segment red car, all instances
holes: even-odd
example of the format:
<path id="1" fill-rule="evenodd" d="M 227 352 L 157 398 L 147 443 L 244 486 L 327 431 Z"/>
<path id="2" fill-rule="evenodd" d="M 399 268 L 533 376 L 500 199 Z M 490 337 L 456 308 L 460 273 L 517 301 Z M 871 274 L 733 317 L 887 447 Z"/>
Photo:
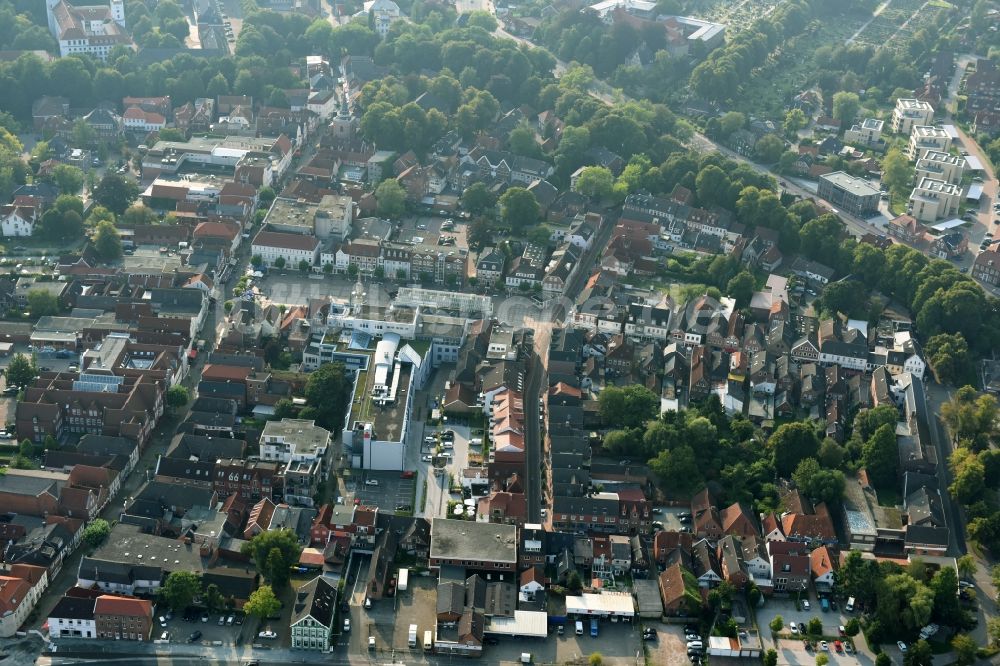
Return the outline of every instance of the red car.
<path id="1" fill-rule="evenodd" d="M 414 472 L 411 470 L 406 470 L 401 473 L 401 478 L 405 479 L 409 479 L 414 477 Z"/>
<path id="2" fill-rule="evenodd" d="M 843 645 L 841 641 L 835 641 L 834 645 L 835 649 L 838 653 L 842 653 L 843 651 Z"/>

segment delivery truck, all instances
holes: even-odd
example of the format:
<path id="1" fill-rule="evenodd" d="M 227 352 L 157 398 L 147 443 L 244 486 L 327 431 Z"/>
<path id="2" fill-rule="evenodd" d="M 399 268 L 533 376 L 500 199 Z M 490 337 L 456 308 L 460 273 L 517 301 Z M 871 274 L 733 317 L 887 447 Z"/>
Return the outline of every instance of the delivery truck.
<path id="1" fill-rule="evenodd" d="M 417 638 L 418 626 L 415 624 L 410 624 L 408 634 L 408 645 L 411 649 L 417 647 Z"/>
<path id="2" fill-rule="evenodd" d="M 409 572 L 408 568 L 400 568 L 398 572 L 397 587 L 396 585 L 397 592 L 406 591 L 408 583 L 408 576 Z"/>

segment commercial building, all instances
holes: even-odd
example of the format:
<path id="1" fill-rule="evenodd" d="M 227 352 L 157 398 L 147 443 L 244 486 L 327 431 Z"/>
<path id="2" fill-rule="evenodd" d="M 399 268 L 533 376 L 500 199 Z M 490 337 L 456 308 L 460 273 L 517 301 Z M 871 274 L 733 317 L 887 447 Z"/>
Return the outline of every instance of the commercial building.
<path id="1" fill-rule="evenodd" d="M 150 600 L 110 595 L 102 595 L 96 599 L 94 607 L 94 619 L 98 638 L 120 640 L 149 641 L 152 632 L 153 622 L 152 602 Z"/>
<path id="2" fill-rule="evenodd" d="M 578 596 L 566 595 L 566 611 L 568 616 L 586 616 L 606 618 L 616 617 L 630 621 L 636 614 L 635 604 L 632 594 L 627 592 L 606 592 L 599 594 L 584 593 Z"/>
<path id="3" fill-rule="evenodd" d="M 431 522 L 431 543 L 429 557 L 429 567 L 436 571 L 443 565 L 456 565 L 474 571 L 497 572 L 515 572 L 517 567 L 517 526 L 439 518 L 434 518 Z"/>
<path id="4" fill-rule="evenodd" d="M 264 221 L 268 228 L 274 231 L 306 235 L 313 235 L 322 240 L 330 239 L 343 240 L 350 234 L 353 217 L 354 204 L 350 197 L 338 195 L 324 195 L 319 202 L 315 203 L 301 199 L 297 200 L 279 197 L 274 200 Z"/>
<path id="5" fill-rule="evenodd" d="M 818 195 L 848 213 L 860 217 L 867 217 L 877 212 L 880 195 L 879 190 L 871 186 L 867 181 L 851 176 L 845 172 L 839 171 L 819 176 Z"/>
<path id="6" fill-rule="evenodd" d="M 232 175 L 236 181 L 261 187 L 271 185 L 285 174 L 290 166 L 294 151 L 292 142 L 283 134 L 276 137 L 254 137 L 238 136 L 216 137 L 195 137 L 185 142 L 158 141 L 142 158 L 142 177 L 145 182 L 164 174 L 174 174 L 179 172 L 202 171 L 210 173 Z"/>
<path id="7" fill-rule="evenodd" d="M 920 180 L 912 192 L 909 201 L 909 214 L 922 223 L 932 222 L 958 214 L 961 200 L 961 188 L 945 181 L 925 177 Z"/>
<path id="8" fill-rule="evenodd" d="M 260 440 L 261 458 L 266 461 L 287 463 L 293 461 L 326 461 L 331 438 L 330 431 L 315 425 L 315 421 L 311 420 L 285 418 L 280 421 L 270 421 L 266 424 Z"/>
<path id="9" fill-rule="evenodd" d="M 930 104 L 922 100 L 898 98 L 891 119 L 891 128 L 894 133 L 901 134 L 909 134 L 914 125 L 930 125 L 934 116 L 934 110 Z"/>
<path id="10" fill-rule="evenodd" d="M 295 233 L 278 232 L 262 229 L 252 241 L 252 255 L 260 256 L 264 264 L 269 267 L 275 267 L 278 263 L 281 267 L 293 270 L 298 269 L 303 260 L 310 268 L 317 264 L 321 242 L 314 236 Z"/>

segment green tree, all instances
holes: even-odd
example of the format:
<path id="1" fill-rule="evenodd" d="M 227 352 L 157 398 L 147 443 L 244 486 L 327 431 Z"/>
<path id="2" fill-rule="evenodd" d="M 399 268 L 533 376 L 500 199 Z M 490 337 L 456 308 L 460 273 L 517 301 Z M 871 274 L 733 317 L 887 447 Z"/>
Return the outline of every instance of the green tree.
<path id="1" fill-rule="evenodd" d="M 838 470 L 822 469 L 815 458 L 806 458 L 800 462 L 792 476 L 799 489 L 809 498 L 818 502 L 824 502 L 832 506 L 842 501 L 846 483 L 844 474 Z"/>
<path id="2" fill-rule="evenodd" d="M 346 376 L 346 371 L 343 363 L 326 363 L 309 375 L 305 389 L 305 396 L 308 406 L 314 410 L 315 418 L 317 424 L 330 430 L 335 435 L 340 432 L 343 425 L 351 389 L 350 383 Z"/>
<path id="3" fill-rule="evenodd" d="M 252 558 L 259 573 L 274 585 L 281 586 L 287 583 L 291 566 L 297 564 L 302 550 L 295 532 L 289 529 L 281 529 L 262 532 L 243 545 L 242 553 Z"/>
<path id="4" fill-rule="evenodd" d="M 74 166 L 63 164 L 59 164 L 52 169 L 51 174 L 52 183 L 65 195 L 70 195 L 78 193 L 82 189 L 85 179 L 84 174 L 82 170 Z"/>
<path id="5" fill-rule="evenodd" d="M 773 636 L 781 632 L 784 627 L 784 623 L 782 615 L 776 615 L 769 624 L 770 630 Z"/>
<path id="6" fill-rule="evenodd" d="M 95 251 L 100 258 L 106 261 L 110 261 L 115 260 L 121 257 L 123 253 L 122 243 L 118 232 L 114 224 L 106 219 L 97 224 L 93 237 L 93 246 Z"/>
<path id="7" fill-rule="evenodd" d="M 933 651 L 929 643 L 925 640 L 919 640 L 910 645 L 904 659 L 904 666 L 933 666 Z"/>
<path id="8" fill-rule="evenodd" d="M 693 490 L 702 483 L 702 478 L 695 453 L 691 446 L 684 444 L 670 450 L 661 450 L 649 463 L 650 469 L 661 478 L 665 486 L 675 488 L 680 491 L 688 491 Z"/>
<path id="9" fill-rule="evenodd" d="M 301 273 L 305 273 L 309 271 L 312 265 L 306 260 L 304 259 L 299 261 L 298 267 Z"/>
<path id="10" fill-rule="evenodd" d="M 895 406 L 889 405 L 885 405 L 870 409 L 861 409 L 856 416 L 853 424 L 854 434 L 862 440 L 868 440 L 881 426 L 886 425 L 894 427 L 899 418 L 899 413 Z"/>
<path id="11" fill-rule="evenodd" d="M 137 198 L 139 193 L 137 185 L 132 181 L 122 176 L 109 171 L 104 176 L 94 190 L 93 197 L 95 202 L 117 215 L 122 215 Z"/>
<path id="12" fill-rule="evenodd" d="M 205 589 L 204 597 L 203 597 L 206 608 L 210 612 L 216 612 L 222 609 L 225 604 L 225 600 L 218 586 L 214 583 L 210 583 Z"/>
<path id="13" fill-rule="evenodd" d="M 860 631 L 860 623 L 857 618 L 852 618 L 845 624 L 845 632 L 847 636 L 852 637 L 857 636 Z"/>
<path id="14" fill-rule="evenodd" d="M 878 587 L 877 602 L 875 610 L 875 618 L 885 627 L 898 627 L 897 632 L 915 633 L 930 621 L 934 600 L 934 593 L 923 583 L 916 580 L 905 572 L 886 576 Z"/>
<path id="15" fill-rule="evenodd" d="M 773 134 L 767 134 L 759 139 L 754 146 L 754 153 L 758 161 L 765 164 L 774 164 L 778 161 L 785 149 L 784 141 L 779 137 Z"/>
<path id="16" fill-rule="evenodd" d="M 29 309 L 33 317 L 39 317 L 59 314 L 60 304 L 57 296 L 46 290 L 42 289 L 32 289 L 28 291 L 27 299 Z"/>
<path id="17" fill-rule="evenodd" d="M 735 111 L 731 111 L 724 114 L 720 119 L 720 128 L 724 136 L 728 136 L 734 132 L 743 128 L 746 124 L 746 117 L 743 113 Z"/>
<path id="18" fill-rule="evenodd" d="M 535 224 L 538 220 L 540 213 L 540 207 L 534 194 L 521 187 L 511 187 L 500 197 L 499 202 L 502 222 L 516 233 L 520 233 L 526 228 Z"/>
<path id="19" fill-rule="evenodd" d="M 605 423 L 611 427 L 630 427 L 634 428 L 644 426 L 647 421 L 655 417 L 659 410 L 659 399 L 657 395 L 644 386 L 636 384 L 623 387 L 613 386 L 607 386 L 598 396 L 599 407 L 601 416 Z"/>
<path id="20" fill-rule="evenodd" d="M 895 484 L 898 465 L 898 451 L 894 426 L 886 424 L 879 427 L 875 432 L 865 443 L 862 450 L 862 460 L 872 484 L 877 488 L 887 488 Z"/>
<path id="21" fill-rule="evenodd" d="M 736 301 L 736 308 L 743 308 L 748 306 L 752 297 L 755 286 L 755 282 L 752 274 L 745 269 L 729 280 L 726 286 L 726 293 Z"/>
<path id="22" fill-rule="evenodd" d="M 843 447 L 832 438 L 826 437 L 822 442 L 818 451 L 817 458 L 821 465 L 828 469 L 835 469 L 839 468 L 843 461 L 846 453 Z"/>
<path id="23" fill-rule="evenodd" d="M 481 214 L 495 205 L 495 201 L 492 194 L 483 182 L 475 182 L 464 190 L 461 197 L 461 202 L 463 209 L 475 215 Z"/>
<path id="24" fill-rule="evenodd" d="M 856 118 L 861 106 L 859 96 L 855 93 L 842 91 L 834 94 L 832 112 L 834 118 L 840 121 L 842 126 L 850 126 Z"/>
<path id="25" fill-rule="evenodd" d="M 34 356 L 29 356 L 19 353 L 14 355 L 7 367 L 6 372 L 6 376 L 7 386 L 11 386 L 24 387 L 30 384 L 38 373 L 38 367 Z"/>
<path id="26" fill-rule="evenodd" d="M 882 182 L 886 184 L 895 197 L 902 197 L 906 195 L 913 182 L 914 170 L 910 160 L 897 148 L 891 148 L 886 154 L 882 164 Z"/>
<path id="27" fill-rule="evenodd" d="M 778 653 L 773 649 L 768 649 L 765 653 L 763 659 L 764 666 L 776 666 L 778 659 Z"/>
<path id="28" fill-rule="evenodd" d="M 992 617 L 987 620 L 987 633 L 991 646 L 1000 646 L 1000 617 Z"/>
<path id="29" fill-rule="evenodd" d="M 71 133 L 71 137 L 74 144 L 84 147 L 91 147 L 97 142 L 97 136 L 96 132 L 83 118 L 79 118 L 74 122 Z"/>
<path id="30" fill-rule="evenodd" d="M 978 564 L 975 556 L 971 554 L 967 554 L 960 557 L 956 560 L 956 566 L 960 577 L 965 580 L 970 580 L 974 577 L 978 569 Z"/>
<path id="31" fill-rule="evenodd" d="M 169 573 L 159 593 L 161 599 L 174 611 L 180 611 L 189 607 L 200 593 L 202 588 L 199 574 L 189 571 L 180 570 Z"/>
<path id="32" fill-rule="evenodd" d="M 281 256 L 278 256 L 273 263 L 274 268 L 278 269 L 279 271 L 285 268 L 286 264 L 285 258 Z"/>
<path id="33" fill-rule="evenodd" d="M 805 114 L 801 109 L 795 108 L 786 113 L 783 124 L 783 129 L 786 135 L 793 139 L 796 136 L 798 131 L 805 128 L 808 123 L 808 120 Z"/>
<path id="34" fill-rule="evenodd" d="M 892 666 L 892 662 L 890 657 L 884 652 L 880 652 L 876 654 L 875 666 Z"/>
<path id="35" fill-rule="evenodd" d="M 589 666 L 603 666 L 603 655 L 599 652 L 594 652 L 589 655 L 588 662 Z"/>
<path id="36" fill-rule="evenodd" d="M 380 214 L 388 218 L 395 219 L 399 218 L 405 211 L 406 192 L 403 188 L 397 181 L 389 179 L 381 182 L 375 190 L 375 196 Z"/>
<path id="37" fill-rule="evenodd" d="M 996 398 L 988 394 L 979 395 L 977 391 L 970 386 L 962 386 L 941 408 L 941 415 L 953 440 L 961 445 L 970 447 L 977 451 L 987 448 L 991 440 L 997 439 L 997 419 L 1000 412 Z"/>
<path id="38" fill-rule="evenodd" d="M 467 237 L 470 247 L 475 251 L 480 251 L 492 243 L 493 239 L 493 227 L 490 221 L 485 217 L 477 217 L 468 227 Z"/>
<path id="39" fill-rule="evenodd" d="M 83 533 L 83 541 L 91 548 L 95 548 L 102 544 L 110 534 L 111 528 L 110 524 L 102 518 L 97 518 L 88 524 Z"/>
<path id="40" fill-rule="evenodd" d="M 476 10 L 468 13 L 467 18 L 467 25 L 470 27 L 480 27 L 488 33 L 493 33 L 497 28 L 497 21 L 495 17 L 487 11 L 480 10 Z"/>
<path id="41" fill-rule="evenodd" d="M 166 391 L 166 403 L 169 408 L 176 411 L 184 407 L 190 401 L 190 390 L 181 384 L 177 384 Z"/>
<path id="42" fill-rule="evenodd" d="M 815 658 L 815 666 L 827 666 L 829 663 L 829 658 L 827 654 L 823 653 L 818 653 Z"/>
<path id="43" fill-rule="evenodd" d="M 958 602 L 956 591 L 958 587 L 958 576 L 955 569 L 950 567 L 943 567 L 936 572 L 929 582 L 929 586 L 934 595 L 933 618 L 943 623 L 952 622 L 954 618 L 961 617 L 962 612 Z"/>
<path id="44" fill-rule="evenodd" d="M 977 658 L 978 645 L 974 639 L 968 634 L 958 634 L 952 638 L 951 644 L 956 656 L 956 663 L 960 666 L 967 666 L 975 662 Z"/>
<path id="45" fill-rule="evenodd" d="M 941 333 L 928 339 L 925 346 L 926 357 L 937 382 L 943 384 L 955 384 L 966 381 L 974 376 L 975 370 L 971 354 L 964 336 L 959 332 L 954 333 Z"/>
<path id="46" fill-rule="evenodd" d="M 244 605 L 244 612 L 262 619 L 270 617 L 277 613 L 281 609 L 281 604 L 275 595 L 271 585 L 263 584 L 253 591 Z"/>
<path id="47" fill-rule="evenodd" d="M 526 125 L 522 124 L 511 131 L 508 136 L 508 147 L 511 152 L 515 154 L 527 157 L 538 158 L 542 156 L 540 148 L 536 140 L 534 131 Z"/>
<path id="48" fill-rule="evenodd" d="M 768 447 L 772 452 L 774 467 L 780 475 L 787 476 L 792 473 L 803 459 L 815 456 L 819 447 L 819 443 L 814 430 L 810 424 L 803 422 L 795 422 L 781 425 L 771 436 L 768 441 Z"/>
<path id="49" fill-rule="evenodd" d="M 567 577 L 567 589 L 574 593 L 579 593 L 583 586 L 582 578 L 577 571 L 572 570 Z"/>
<path id="50" fill-rule="evenodd" d="M 132 226 L 150 224 L 155 224 L 158 220 L 158 216 L 156 212 L 142 203 L 137 203 L 128 207 L 121 216 L 120 219 L 125 225 Z"/>
<path id="51" fill-rule="evenodd" d="M 822 625 L 822 621 L 817 617 L 812 617 L 807 624 L 807 633 L 811 636 L 818 637 L 822 635 L 823 631 Z"/>
<path id="52" fill-rule="evenodd" d="M 953 480 L 948 490 L 954 498 L 963 504 L 971 504 L 982 498 L 986 488 L 985 477 L 985 467 L 982 461 L 973 451 L 967 448 L 956 448 L 952 453 L 949 459 L 949 466 L 952 470 Z"/>
<path id="53" fill-rule="evenodd" d="M 614 183 L 614 178 L 610 170 L 604 167 L 596 166 L 589 166 L 582 169 L 577 179 L 576 184 L 576 188 L 579 193 L 595 199 L 606 199 L 611 196 Z"/>
<path id="54" fill-rule="evenodd" d="M 348 264 L 347 271 L 347 275 L 352 281 L 356 279 L 359 272 L 359 268 L 358 265 L 352 262 L 352 263 Z"/>

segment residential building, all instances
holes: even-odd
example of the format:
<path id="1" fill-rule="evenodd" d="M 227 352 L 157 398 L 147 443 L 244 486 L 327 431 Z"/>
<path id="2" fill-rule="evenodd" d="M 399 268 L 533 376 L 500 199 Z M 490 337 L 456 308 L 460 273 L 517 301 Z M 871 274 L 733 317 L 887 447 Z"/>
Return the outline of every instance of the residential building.
<path id="1" fill-rule="evenodd" d="M 951 138 L 943 128 L 937 126 L 923 125 L 914 125 L 911 129 L 907 147 L 904 152 L 911 161 L 921 160 L 928 152 L 942 152 L 946 151 L 951 142 Z"/>
<path id="2" fill-rule="evenodd" d="M 166 119 L 162 114 L 152 111 L 147 111 L 137 106 L 127 107 L 122 116 L 122 121 L 125 130 L 146 133 L 160 130 L 164 128 L 166 124 Z"/>
<path id="3" fill-rule="evenodd" d="M 28 206 L 9 204 L 0 206 L 0 228 L 4 237 L 25 237 L 32 236 L 36 225 L 40 218 L 40 209 L 36 206 Z"/>
<path id="4" fill-rule="evenodd" d="M 853 215 L 864 218 L 877 213 L 881 193 L 877 188 L 873 187 L 865 180 L 851 176 L 844 171 L 837 171 L 819 176 L 818 185 L 818 195 L 838 207 Z"/>
<path id="5" fill-rule="evenodd" d="M 336 586 L 323 576 L 318 576 L 298 589 L 295 595 L 290 622 L 291 638 L 291 648 L 324 651 L 329 647 L 333 623 L 336 612 L 337 590 Z"/>
<path id="6" fill-rule="evenodd" d="M 284 418 L 280 421 L 269 421 L 265 426 L 260 442 L 261 458 L 265 461 L 278 461 L 285 463 L 292 461 L 326 461 L 331 438 L 331 432 L 315 425 L 315 421 L 309 420 Z"/>
<path id="7" fill-rule="evenodd" d="M 262 228 L 252 241 L 252 254 L 260 256 L 266 266 L 284 268 L 292 270 L 298 269 L 302 261 L 306 262 L 310 269 L 317 264 L 321 243 L 315 236 L 271 231 Z M 282 266 L 275 266 L 278 262 Z"/>
<path id="8" fill-rule="evenodd" d="M 12 638 L 22 627 L 49 582 L 48 571 L 44 567 L 22 564 L 10 565 L 4 576 L 0 574 L 0 638 Z"/>
<path id="9" fill-rule="evenodd" d="M 929 253 L 933 256 L 943 259 L 955 259 L 961 257 L 966 251 L 968 247 L 968 237 L 960 231 L 943 234 L 932 241 L 929 248 Z"/>
<path id="10" fill-rule="evenodd" d="M 859 124 L 855 124 L 844 133 L 844 143 L 857 146 L 870 146 L 880 144 L 882 141 L 881 136 L 884 125 L 884 121 L 872 118 L 867 118 Z"/>
<path id="11" fill-rule="evenodd" d="M 49 635 L 52 640 L 56 640 L 60 638 L 74 638 L 93 639 L 97 638 L 97 631 L 94 610 L 96 600 L 91 596 L 71 596 L 67 594 L 60 598 L 48 616 Z"/>
<path id="12" fill-rule="evenodd" d="M 887 226 L 887 231 L 888 235 L 907 244 L 914 244 L 922 241 L 926 231 L 925 227 L 917 220 L 910 215 L 905 214 L 892 219 Z"/>
<path id="13" fill-rule="evenodd" d="M 956 185 L 960 185 L 966 166 L 966 159 L 962 156 L 952 155 L 946 152 L 930 151 L 917 161 L 915 171 L 916 181 L 920 182 L 923 178 L 929 178 L 947 182 Z"/>
<path id="14" fill-rule="evenodd" d="M 890 122 L 892 131 L 897 134 L 909 135 L 913 126 L 928 126 L 933 122 L 934 112 L 933 107 L 923 100 L 899 98 L 893 111 Z"/>
<path id="15" fill-rule="evenodd" d="M 792 593 L 807 590 L 811 577 L 811 564 L 808 548 L 803 544 L 781 541 L 768 541 L 767 548 L 771 563 L 772 581 L 772 591 L 777 592 L 787 592 Z"/>
<path id="16" fill-rule="evenodd" d="M 431 520 L 431 543 L 429 557 L 429 565 L 431 569 L 439 569 L 443 565 L 452 565 L 461 566 L 471 571 L 502 572 L 516 570 L 517 554 L 517 526 L 437 518 Z"/>
<path id="17" fill-rule="evenodd" d="M 49 31 L 58 42 L 61 56 L 76 54 L 86 54 L 104 61 L 115 46 L 122 45 L 135 48 L 126 27 L 125 8 L 125 0 L 108 0 L 106 5 L 86 6 L 76 7 L 65 0 L 46 0 L 46 8 Z"/>
<path id="18" fill-rule="evenodd" d="M 485 287 L 490 287 L 497 283 L 497 281 L 503 278 L 504 268 L 507 256 L 496 247 L 487 247 L 482 250 L 479 255 L 476 264 L 476 276 L 478 284 Z"/>
<path id="19" fill-rule="evenodd" d="M 987 284 L 995 287 L 1000 286 L 1000 253 L 996 250 L 985 250 L 977 255 L 972 268 L 972 276 L 977 279 Z"/>
<path id="20" fill-rule="evenodd" d="M 909 201 L 909 213 L 920 222 L 930 223 L 953 216 L 958 215 L 961 198 L 961 188 L 948 182 L 925 177 L 919 180 L 917 185 L 912 192 Z"/>
<path id="21" fill-rule="evenodd" d="M 111 595 L 102 595 L 96 599 L 93 613 L 98 638 L 120 640 L 149 641 L 151 636 L 153 625 L 153 605 L 151 600 Z"/>

